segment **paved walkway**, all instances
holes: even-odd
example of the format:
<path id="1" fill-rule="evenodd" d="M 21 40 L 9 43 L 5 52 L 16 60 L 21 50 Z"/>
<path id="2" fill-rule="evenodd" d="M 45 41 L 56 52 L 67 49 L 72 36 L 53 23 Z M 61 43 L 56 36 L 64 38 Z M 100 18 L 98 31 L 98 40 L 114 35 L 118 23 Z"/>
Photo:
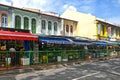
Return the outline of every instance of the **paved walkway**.
<path id="1" fill-rule="evenodd" d="M 37 65 L 25 66 L 21 66 L 17 67 L 19 66 L 10 68 L 10 70 L 8 70 L 0 71 L 0 75 L 9 74 L 17 74 L 30 72 L 39 70 L 43 70 L 52 69 L 59 68 L 72 66 L 77 64 L 82 65 L 89 63 L 92 63 L 94 61 L 99 61 L 97 60 L 91 60 L 87 61 L 77 61 L 69 62 L 57 63 L 49 64 Z M 5 69 L 6 69 L 6 68 L 5 67 Z"/>
<path id="2" fill-rule="evenodd" d="M 12 67 L 8 70 L 7 71 L 5 67 L 4 70 L 0 71 L 0 75 L 9 74 L 18 74 L 23 73 L 30 72 L 38 70 L 43 70 L 52 69 L 66 67 L 71 66 L 77 64 L 81 64 L 82 65 L 90 62 L 92 61 L 78 61 L 74 62 L 70 62 L 58 63 L 48 64 L 38 65 L 24 66 L 22 66 Z"/>

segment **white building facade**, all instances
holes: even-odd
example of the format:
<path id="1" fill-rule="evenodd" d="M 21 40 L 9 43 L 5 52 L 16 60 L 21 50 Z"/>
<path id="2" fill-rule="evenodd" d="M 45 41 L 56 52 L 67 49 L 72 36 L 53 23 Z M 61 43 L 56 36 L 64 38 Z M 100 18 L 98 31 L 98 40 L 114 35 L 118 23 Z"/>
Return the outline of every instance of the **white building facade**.
<path id="1" fill-rule="evenodd" d="M 41 30 L 40 30 L 42 35 L 62 35 L 63 28 L 62 27 L 61 22 L 61 18 L 59 17 L 60 16 L 52 13 L 41 12 L 40 17 L 41 28 L 40 26 Z"/>

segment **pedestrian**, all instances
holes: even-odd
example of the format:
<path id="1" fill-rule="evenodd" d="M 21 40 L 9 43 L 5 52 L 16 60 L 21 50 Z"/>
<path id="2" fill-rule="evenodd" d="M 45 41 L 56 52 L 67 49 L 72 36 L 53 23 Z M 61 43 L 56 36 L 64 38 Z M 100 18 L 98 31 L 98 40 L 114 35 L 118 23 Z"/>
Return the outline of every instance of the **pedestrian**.
<path id="1" fill-rule="evenodd" d="M 97 58 L 96 51 L 94 50 L 92 54 L 92 58 Z"/>
<path id="2" fill-rule="evenodd" d="M 15 53 L 16 51 L 14 47 L 11 47 L 9 50 L 10 55 L 11 59 L 11 65 L 14 66 L 15 64 Z"/>

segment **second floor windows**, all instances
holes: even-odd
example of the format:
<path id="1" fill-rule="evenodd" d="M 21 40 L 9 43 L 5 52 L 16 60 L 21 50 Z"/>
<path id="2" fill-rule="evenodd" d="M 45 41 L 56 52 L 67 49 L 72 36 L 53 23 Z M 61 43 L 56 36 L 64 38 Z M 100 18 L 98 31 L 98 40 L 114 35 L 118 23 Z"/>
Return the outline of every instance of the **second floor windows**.
<path id="1" fill-rule="evenodd" d="M 66 31 L 68 34 L 69 30 L 69 25 L 66 25 Z"/>
<path id="2" fill-rule="evenodd" d="M 42 25 L 42 29 L 46 29 L 46 24 L 45 20 L 42 20 L 41 25 Z"/>
<path id="3" fill-rule="evenodd" d="M 36 33 L 36 20 L 34 19 L 32 19 L 31 24 L 32 24 L 31 27 L 32 33 Z"/>
<path id="4" fill-rule="evenodd" d="M 26 17 L 24 17 L 24 29 L 27 30 L 29 29 L 29 19 Z"/>
<path id="5" fill-rule="evenodd" d="M 17 15 L 15 17 L 15 28 L 17 29 L 21 29 L 21 17 Z"/>
<path id="6" fill-rule="evenodd" d="M 51 30 L 52 29 L 52 25 L 51 21 L 48 21 L 48 30 Z"/>
<path id="7" fill-rule="evenodd" d="M 4 27 L 8 26 L 8 19 L 7 14 L 3 13 L 2 16 L 2 27 Z"/>
<path id="8" fill-rule="evenodd" d="M 43 33 L 48 33 L 46 32 L 47 30 L 49 35 L 50 34 L 56 34 L 58 30 L 58 23 L 57 22 L 53 22 L 53 23 L 52 25 L 52 21 L 50 21 L 42 20 L 41 23 L 41 32 Z"/>
<path id="9" fill-rule="evenodd" d="M 70 26 L 70 33 L 73 33 L 73 26 Z"/>
<path id="10" fill-rule="evenodd" d="M 57 22 L 54 22 L 54 31 L 57 31 Z"/>
<path id="11" fill-rule="evenodd" d="M 65 27 L 65 35 L 73 36 L 73 25 L 71 25 L 67 24 Z"/>

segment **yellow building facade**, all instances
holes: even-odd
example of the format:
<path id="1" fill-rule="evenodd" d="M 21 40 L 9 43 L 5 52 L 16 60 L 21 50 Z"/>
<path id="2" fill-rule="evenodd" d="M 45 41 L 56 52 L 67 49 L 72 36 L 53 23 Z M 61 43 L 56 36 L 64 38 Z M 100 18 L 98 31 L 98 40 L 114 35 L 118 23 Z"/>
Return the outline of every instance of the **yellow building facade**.
<path id="1" fill-rule="evenodd" d="M 105 21 L 105 20 L 97 18 L 94 16 L 90 14 L 86 14 L 78 12 L 68 10 L 64 12 L 61 16 L 61 17 L 74 20 L 78 22 L 77 25 L 76 30 L 75 34 L 76 32 L 75 36 L 78 36 L 85 37 L 97 40 L 108 40 L 112 38 L 117 39 L 115 38 L 120 38 L 120 30 L 118 32 L 118 29 L 120 29 L 119 27 L 120 26 L 117 26 L 111 23 Z"/>
<path id="2" fill-rule="evenodd" d="M 108 22 L 107 24 L 104 20 L 96 19 L 96 29 L 97 27 L 96 32 L 96 39 L 103 40 L 108 40 L 108 38 L 109 38 L 111 34 L 111 30 L 108 30 L 109 28 Z"/>
<path id="3" fill-rule="evenodd" d="M 96 37 L 96 28 L 97 30 L 95 21 L 96 17 L 94 16 L 89 15 L 91 14 L 85 14 L 73 11 L 70 11 L 68 10 L 64 12 L 61 16 L 61 17 L 74 20 L 77 21 L 78 21 L 76 29 L 76 33 L 75 36 L 87 37 L 90 38 L 95 39 Z"/>
<path id="4" fill-rule="evenodd" d="M 106 21 L 102 19 L 98 19 L 97 17 L 96 21 L 97 27 L 97 39 L 106 40 L 112 40 L 110 41 L 114 40 L 115 41 L 120 40 L 120 26 Z"/>
<path id="5" fill-rule="evenodd" d="M 62 20 L 63 24 L 63 35 L 66 36 L 75 36 L 76 35 L 77 25 L 77 21 L 72 20 L 68 19 L 62 18 L 63 22 Z"/>

